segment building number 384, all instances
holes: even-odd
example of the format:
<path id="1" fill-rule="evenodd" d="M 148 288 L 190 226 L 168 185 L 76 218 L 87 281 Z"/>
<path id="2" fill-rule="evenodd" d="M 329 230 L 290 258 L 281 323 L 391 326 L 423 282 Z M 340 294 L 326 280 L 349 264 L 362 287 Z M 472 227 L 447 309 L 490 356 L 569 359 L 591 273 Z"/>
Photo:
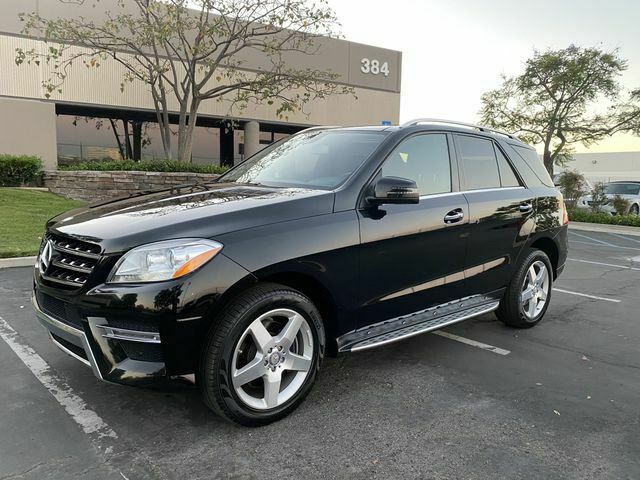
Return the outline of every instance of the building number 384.
<path id="1" fill-rule="evenodd" d="M 389 69 L 388 62 L 381 63 L 378 59 L 361 58 L 361 71 L 365 74 L 370 74 L 377 75 L 382 74 L 385 76 L 389 76 Z"/>

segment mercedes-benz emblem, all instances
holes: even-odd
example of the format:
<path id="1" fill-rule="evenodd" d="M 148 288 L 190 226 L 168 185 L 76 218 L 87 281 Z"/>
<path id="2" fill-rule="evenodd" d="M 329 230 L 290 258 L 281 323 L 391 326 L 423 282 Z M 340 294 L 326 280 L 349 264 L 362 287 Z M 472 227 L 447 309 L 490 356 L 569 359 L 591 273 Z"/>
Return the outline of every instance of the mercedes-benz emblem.
<path id="1" fill-rule="evenodd" d="M 51 260 L 52 252 L 52 248 L 51 243 L 48 239 L 40 255 L 40 271 L 44 274 L 49 266 Z"/>

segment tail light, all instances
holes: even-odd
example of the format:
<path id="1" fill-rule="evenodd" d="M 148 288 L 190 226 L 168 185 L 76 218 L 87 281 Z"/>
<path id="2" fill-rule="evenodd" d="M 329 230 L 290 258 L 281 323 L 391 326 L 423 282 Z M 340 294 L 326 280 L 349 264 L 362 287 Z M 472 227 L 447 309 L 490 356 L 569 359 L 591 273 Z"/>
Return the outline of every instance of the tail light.
<path id="1" fill-rule="evenodd" d="M 562 225 L 567 225 L 569 222 L 569 218 L 567 209 L 566 204 L 567 203 L 563 202 L 563 210 L 562 221 Z"/>

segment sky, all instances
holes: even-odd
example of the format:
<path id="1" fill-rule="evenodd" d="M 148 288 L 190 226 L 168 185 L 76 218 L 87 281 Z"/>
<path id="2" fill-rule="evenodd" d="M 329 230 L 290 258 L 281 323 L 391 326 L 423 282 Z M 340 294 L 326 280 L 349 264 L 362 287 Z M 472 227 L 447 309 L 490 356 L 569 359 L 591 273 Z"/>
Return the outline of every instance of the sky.
<path id="1" fill-rule="evenodd" d="M 608 50 L 618 48 L 621 56 L 628 60 L 629 68 L 620 79 L 626 90 L 640 88 L 640 0 L 382 0 L 328 0 L 342 24 L 342 33 L 348 40 L 403 51 L 401 107 L 400 122 L 419 117 L 444 118 L 477 123 L 481 93 L 499 87 L 501 74 L 516 75 L 522 71 L 526 59 L 532 55 L 534 49 L 563 48 L 572 43 L 585 47 L 596 46 Z M 616 135 L 588 149 L 578 146 L 576 152 L 640 151 L 640 138 L 629 135 Z"/>

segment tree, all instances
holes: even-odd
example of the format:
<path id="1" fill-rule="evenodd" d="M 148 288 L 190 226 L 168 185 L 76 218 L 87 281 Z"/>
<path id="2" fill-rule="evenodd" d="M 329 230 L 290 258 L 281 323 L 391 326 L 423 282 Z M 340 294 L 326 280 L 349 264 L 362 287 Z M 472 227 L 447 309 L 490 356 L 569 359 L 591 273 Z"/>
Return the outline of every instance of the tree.
<path id="1" fill-rule="evenodd" d="M 503 76 L 503 82 L 500 88 L 483 94 L 481 98 L 482 106 L 480 113 L 483 123 L 519 135 L 523 140 L 543 147 L 543 162 L 551 175 L 555 164 L 562 164 L 571 158 L 572 147 L 577 144 L 589 145 L 617 132 L 629 130 L 640 118 L 640 109 L 636 106 L 640 97 L 640 91 L 632 94 L 626 102 L 620 102 L 621 85 L 618 78 L 627 67 L 627 62 L 619 57 L 617 50 L 606 52 L 596 48 L 582 48 L 572 45 L 565 49 L 542 52 L 535 51 L 533 57 L 527 60 L 524 72 L 520 75 L 509 78 Z M 605 113 L 597 113 L 597 108 L 606 103 L 608 107 Z"/>
<path id="2" fill-rule="evenodd" d="M 308 102 L 334 94 L 352 92 L 350 88 L 333 83 L 339 77 L 334 73 L 313 68 L 291 68 L 285 60 L 292 55 L 313 55 L 317 50 L 316 41 L 320 35 L 334 35 L 338 24 L 334 13 L 324 0 L 310 4 L 306 0 L 123 0 L 114 0 L 114 6 L 103 23 L 98 23 L 82 17 L 47 19 L 35 13 L 21 14 L 24 34 L 44 38 L 48 49 L 16 50 L 16 64 L 48 62 L 54 74 L 42 83 L 47 96 L 60 91 L 74 64 L 80 62 L 88 68 L 98 68 L 107 61 L 116 61 L 124 67 L 121 89 L 131 82 L 142 82 L 149 88 L 155 108 L 165 155 L 171 159 L 172 132 L 170 126 L 171 102 L 178 100 L 178 159 L 190 161 L 194 134 L 200 106 L 206 101 L 229 102 L 229 114 L 244 109 L 250 103 L 275 105 L 277 114 L 286 120 L 289 112 L 303 111 Z M 243 71 L 246 55 L 260 55 L 262 68 L 255 72 Z"/>

